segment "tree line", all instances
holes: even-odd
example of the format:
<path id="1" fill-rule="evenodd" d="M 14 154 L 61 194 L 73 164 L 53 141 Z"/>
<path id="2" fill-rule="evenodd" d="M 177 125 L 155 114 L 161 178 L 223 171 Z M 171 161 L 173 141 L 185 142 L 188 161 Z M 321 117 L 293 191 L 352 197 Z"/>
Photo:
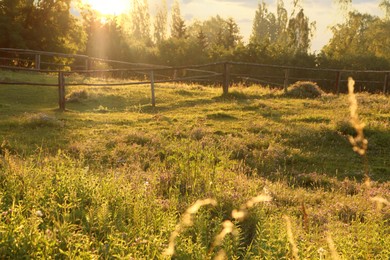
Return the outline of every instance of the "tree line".
<path id="1" fill-rule="evenodd" d="M 315 21 L 310 21 L 300 0 L 293 0 L 293 9 L 288 11 L 283 0 L 276 0 L 276 12 L 271 12 L 265 2 L 259 2 L 253 21 L 252 32 L 248 43 L 244 43 L 238 24 L 233 17 L 224 18 L 218 15 L 204 20 L 185 21 L 181 13 L 180 2 L 175 0 L 169 9 L 166 0 L 161 0 L 151 16 L 148 0 L 131 0 L 132 8 L 130 13 L 103 18 L 87 5 L 80 5 L 80 0 L 0 0 L 0 47 L 18 48 L 81 54 L 101 58 L 168 65 L 198 64 L 226 60 L 289 65 L 340 68 L 369 69 L 390 69 L 390 0 L 382 0 L 380 6 L 385 12 L 384 18 L 358 12 L 351 7 L 352 0 L 338 0 L 339 6 L 345 13 L 343 22 L 332 27 L 333 36 L 319 53 L 310 53 L 310 46 L 315 30 Z"/>

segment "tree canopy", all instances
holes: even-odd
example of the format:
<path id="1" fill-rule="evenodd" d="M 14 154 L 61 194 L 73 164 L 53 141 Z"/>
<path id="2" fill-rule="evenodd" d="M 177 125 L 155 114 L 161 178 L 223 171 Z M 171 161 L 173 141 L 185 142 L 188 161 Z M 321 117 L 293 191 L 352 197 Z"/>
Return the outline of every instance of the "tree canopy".
<path id="1" fill-rule="evenodd" d="M 80 0 L 0 0 L 0 47 L 20 48 L 83 54 L 105 58 L 142 62 L 176 65 L 194 63 L 200 63 L 228 59 L 263 63 L 288 64 L 295 65 L 299 63 L 309 64 L 314 66 L 339 67 L 353 66 L 359 68 L 388 68 L 390 63 L 390 0 L 382 0 L 379 5 L 384 12 L 383 18 L 358 12 L 352 9 L 351 0 L 336 0 L 345 14 L 344 21 L 332 27 L 333 36 L 320 53 L 315 55 L 309 51 L 316 23 L 308 19 L 302 1 L 292 0 L 293 10 L 287 11 L 284 0 L 276 0 L 276 11 L 272 12 L 264 1 L 259 3 L 253 18 L 252 32 L 248 41 L 244 41 L 237 23 L 234 17 L 223 17 L 219 15 L 202 20 L 196 19 L 189 21 L 185 20 L 181 13 L 180 1 L 176 0 L 169 7 L 166 0 L 161 0 L 154 6 L 155 10 L 151 11 L 148 0 L 132 0 L 132 11 L 118 16 L 102 17 L 88 6 L 78 8 L 73 3 Z"/>

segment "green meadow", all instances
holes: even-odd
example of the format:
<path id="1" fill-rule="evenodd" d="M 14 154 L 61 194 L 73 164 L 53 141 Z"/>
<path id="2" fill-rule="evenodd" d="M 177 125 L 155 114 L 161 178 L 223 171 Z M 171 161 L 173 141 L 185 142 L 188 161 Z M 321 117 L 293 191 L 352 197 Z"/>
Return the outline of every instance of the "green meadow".
<path id="1" fill-rule="evenodd" d="M 65 113 L 58 111 L 58 87 L 0 85 L 0 259 L 253 259 L 389 259 L 390 248 L 390 96 L 365 93 L 357 93 L 359 118 L 365 124 L 364 133 L 368 141 L 367 155 L 363 158 L 354 152 L 348 138 L 357 134 L 350 124 L 348 95 L 325 94 L 316 99 L 303 99 L 286 96 L 282 90 L 256 85 L 248 87 L 234 84 L 228 95 L 222 95 L 222 88 L 192 84 L 156 84 L 156 107 L 151 106 L 150 85 L 103 87 L 70 86 L 66 88 L 67 100 Z M 0 71 L 0 80 L 57 83 L 57 76 Z M 73 75 L 66 82 L 104 83 L 108 80 Z M 207 199 L 212 203 L 193 210 L 190 206 Z M 243 218 L 233 217 L 232 210 L 241 210 Z M 173 255 L 162 254 L 174 243 Z M 267 199 L 246 203 L 259 195 Z M 234 224 L 227 228 L 223 223 Z"/>

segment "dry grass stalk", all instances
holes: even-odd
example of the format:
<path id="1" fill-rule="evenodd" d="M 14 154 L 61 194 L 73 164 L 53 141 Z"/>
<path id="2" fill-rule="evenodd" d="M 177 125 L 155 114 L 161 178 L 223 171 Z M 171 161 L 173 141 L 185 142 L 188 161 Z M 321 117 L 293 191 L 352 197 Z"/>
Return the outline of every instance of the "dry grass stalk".
<path id="1" fill-rule="evenodd" d="M 232 217 L 240 221 L 241 221 L 246 217 L 248 210 L 258 203 L 263 202 L 270 202 L 272 199 L 272 197 L 268 195 L 260 195 L 251 199 L 241 206 L 239 210 L 233 210 L 232 213 Z"/>
<path id="2" fill-rule="evenodd" d="M 365 178 L 365 185 L 370 188 L 371 182 L 368 176 L 368 162 L 366 154 L 368 146 L 368 140 L 364 136 L 364 132 L 363 132 L 365 125 L 364 123 L 360 122 L 357 111 L 358 107 L 356 96 L 354 93 L 354 88 L 355 82 L 350 76 L 348 79 L 348 89 L 349 93 L 348 97 L 350 104 L 350 115 L 351 117 L 350 121 L 357 133 L 356 137 L 349 136 L 349 140 L 353 147 L 353 151 L 357 152 L 361 156 L 364 158 Z"/>
<path id="3" fill-rule="evenodd" d="M 228 258 L 225 251 L 224 250 L 220 250 L 214 259 L 215 260 L 224 260 L 228 259 Z"/>
<path id="4" fill-rule="evenodd" d="M 303 226 L 306 231 L 309 232 L 309 225 L 308 216 L 304 202 L 302 202 L 301 206 L 303 218 L 302 221 Z"/>
<path id="5" fill-rule="evenodd" d="M 227 220 L 222 223 L 223 229 L 215 238 L 213 243 L 212 248 L 214 248 L 217 246 L 221 245 L 222 242 L 226 235 L 230 233 L 233 233 L 234 229 L 234 224 L 229 220 Z"/>
<path id="6" fill-rule="evenodd" d="M 363 130 L 365 126 L 365 124 L 361 122 L 360 122 L 357 111 L 358 107 L 356 96 L 354 92 L 354 86 L 355 82 L 351 77 L 349 78 L 348 79 L 348 87 L 349 93 L 348 97 L 350 104 L 350 114 L 351 118 L 350 121 L 352 125 L 355 129 L 357 133 L 356 137 L 349 136 L 349 140 L 353 147 L 353 150 L 362 156 L 366 154 L 368 143 L 367 139 L 364 136 Z"/>
<path id="7" fill-rule="evenodd" d="M 338 253 L 337 252 L 335 245 L 330 233 L 328 233 L 327 236 L 327 241 L 331 254 L 331 258 L 334 260 L 339 260 L 341 259 Z"/>
<path id="8" fill-rule="evenodd" d="M 203 206 L 210 205 L 216 206 L 217 205 L 217 201 L 212 199 L 207 199 L 203 200 L 199 200 L 195 202 L 192 206 L 188 208 L 182 216 L 181 221 L 176 225 L 175 229 L 171 234 L 168 247 L 164 250 L 163 255 L 167 256 L 171 256 L 174 254 L 175 250 L 175 240 L 186 227 L 189 227 L 193 225 L 192 215 L 197 213 L 199 209 Z"/>
<path id="9" fill-rule="evenodd" d="M 288 240 L 290 244 L 291 245 L 293 258 L 297 260 L 299 259 L 298 253 L 298 249 L 293 236 L 291 220 L 290 219 L 288 216 L 284 216 L 285 222 L 286 220 L 286 225 Z"/>
<path id="10" fill-rule="evenodd" d="M 223 228 L 221 232 L 214 238 L 214 241 L 209 251 L 209 255 L 210 254 L 213 252 L 214 248 L 221 245 L 223 241 L 226 236 L 227 235 L 231 233 L 235 235 L 237 235 L 234 228 L 235 227 L 233 223 L 229 220 L 225 220 L 222 224 Z M 214 259 L 225 259 L 225 256 L 226 254 L 223 249 L 219 251 L 217 255 Z"/>

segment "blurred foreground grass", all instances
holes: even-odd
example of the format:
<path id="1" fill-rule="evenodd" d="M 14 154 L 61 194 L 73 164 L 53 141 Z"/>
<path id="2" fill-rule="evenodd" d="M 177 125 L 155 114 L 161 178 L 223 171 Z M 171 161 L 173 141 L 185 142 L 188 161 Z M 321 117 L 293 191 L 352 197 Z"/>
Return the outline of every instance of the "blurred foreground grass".
<path id="1" fill-rule="evenodd" d="M 390 114 L 389 97 L 364 93 L 357 95 L 361 120 L 366 123 L 365 134 L 369 142 L 368 154 L 370 183 L 362 183 L 364 172 L 361 158 L 352 151 L 347 136 L 355 133 L 350 124 L 347 96 L 325 95 L 316 99 L 296 99 L 287 97 L 280 91 L 259 86 L 232 88 L 229 95 L 221 96 L 221 89 L 195 85 L 161 84 L 156 87 L 157 108 L 150 106 L 150 90 L 148 86 L 112 87 L 67 87 L 67 110 L 64 114 L 57 111 L 57 91 L 56 87 L 0 86 L 0 137 L 1 149 L 0 172 L 0 258 L 94 258 L 159 259 L 167 246 L 171 233 L 187 208 L 199 199 L 214 198 L 218 205 L 202 207 L 193 217 L 193 226 L 186 228 L 176 239 L 175 259 L 213 259 L 223 247 L 229 259 L 288 259 L 294 256 L 288 240 L 285 216 L 291 219 L 291 228 L 300 258 L 327 259 L 332 257 L 332 247 L 329 243 L 329 235 L 340 258 L 388 259 L 390 244 L 390 190 L 389 178 L 390 170 Z M 249 209 L 246 218 L 240 221 L 232 218 L 232 211 L 260 193 L 272 197 L 272 202 L 261 203 Z M 224 220 L 231 220 L 236 231 L 226 236 L 221 245 L 212 248 L 213 240 L 221 231 Z M 10 79 L 28 79 L 29 74 L 2 72 L 0 76 Z M 55 81 L 55 77 L 32 75 L 38 80 Z"/>

